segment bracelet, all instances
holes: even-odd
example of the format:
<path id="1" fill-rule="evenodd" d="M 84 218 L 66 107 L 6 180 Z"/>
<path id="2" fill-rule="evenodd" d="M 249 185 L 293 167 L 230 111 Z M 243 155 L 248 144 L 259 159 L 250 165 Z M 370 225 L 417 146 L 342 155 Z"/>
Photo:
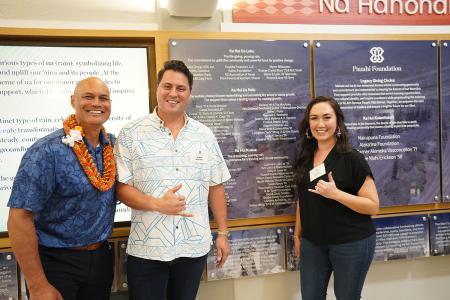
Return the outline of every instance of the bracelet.
<path id="1" fill-rule="evenodd" d="M 222 235 L 229 236 L 229 231 L 227 230 L 219 231 L 221 230 L 217 231 L 218 236 L 219 235 Z"/>

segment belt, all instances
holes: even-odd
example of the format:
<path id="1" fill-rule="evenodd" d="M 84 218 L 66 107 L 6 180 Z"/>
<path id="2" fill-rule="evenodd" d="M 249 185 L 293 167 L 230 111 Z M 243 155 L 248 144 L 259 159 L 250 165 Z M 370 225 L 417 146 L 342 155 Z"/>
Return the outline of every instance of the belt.
<path id="1" fill-rule="evenodd" d="M 88 251 L 96 250 L 101 247 L 104 243 L 104 241 L 101 241 L 96 243 L 84 246 L 76 247 L 67 248 L 65 249 L 76 250 L 90 250 Z"/>

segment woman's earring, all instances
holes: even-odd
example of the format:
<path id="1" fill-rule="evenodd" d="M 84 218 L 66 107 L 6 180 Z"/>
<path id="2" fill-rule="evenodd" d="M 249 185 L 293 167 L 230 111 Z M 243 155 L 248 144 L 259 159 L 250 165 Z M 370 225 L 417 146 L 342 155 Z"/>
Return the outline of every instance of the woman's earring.
<path id="1" fill-rule="evenodd" d="M 310 129 L 309 128 L 307 129 L 305 134 L 307 139 L 311 139 L 312 137 L 311 132 L 310 134 Z"/>
<path id="2" fill-rule="evenodd" d="M 341 131 L 339 127 L 336 133 L 336 137 L 339 139 L 342 135 L 342 132 Z"/>

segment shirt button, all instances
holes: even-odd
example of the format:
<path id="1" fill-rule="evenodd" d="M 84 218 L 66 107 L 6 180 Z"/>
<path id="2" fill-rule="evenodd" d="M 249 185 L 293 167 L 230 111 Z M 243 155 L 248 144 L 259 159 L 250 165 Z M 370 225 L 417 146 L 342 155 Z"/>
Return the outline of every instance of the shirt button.
<path id="1" fill-rule="evenodd" d="M 171 133 L 169 131 L 168 135 L 171 136 Z"/>
<path id="2" fill-rule="evenodd" d="M 179 151 L 176 149 L 173 151 L 177 153 Z"/>
<path id="3" fill-rule="evenodd" d="M 178 167 L 177 169 L 176 167 L 176 171 L 179 171 Z"/>
<path id="4" fill-rule="evenodd" d="M 177 226 L 174 228 L 178 229 L 180 227 Z"/>

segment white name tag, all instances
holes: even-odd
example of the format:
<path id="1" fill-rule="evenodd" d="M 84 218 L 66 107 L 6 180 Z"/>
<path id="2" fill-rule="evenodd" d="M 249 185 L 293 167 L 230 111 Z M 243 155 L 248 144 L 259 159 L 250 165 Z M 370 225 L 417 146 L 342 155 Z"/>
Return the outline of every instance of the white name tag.
<path id="1" fill-rule="evenodd" d="M 310 170 L 310 180 L 311 182 L 317 178 L 325 174 L 326 174 L 325 166 L 324 163 L 323 163 L 318 166 Z"/>
<path id="2" fill-rule="evenodd" d="M 191 161 L 194 163 L 206 163 L 208 161 L 208 157 L 207 153 L 201 151 L 197 151 L 197 152 L 192 153 L 191 157 Z"/>

